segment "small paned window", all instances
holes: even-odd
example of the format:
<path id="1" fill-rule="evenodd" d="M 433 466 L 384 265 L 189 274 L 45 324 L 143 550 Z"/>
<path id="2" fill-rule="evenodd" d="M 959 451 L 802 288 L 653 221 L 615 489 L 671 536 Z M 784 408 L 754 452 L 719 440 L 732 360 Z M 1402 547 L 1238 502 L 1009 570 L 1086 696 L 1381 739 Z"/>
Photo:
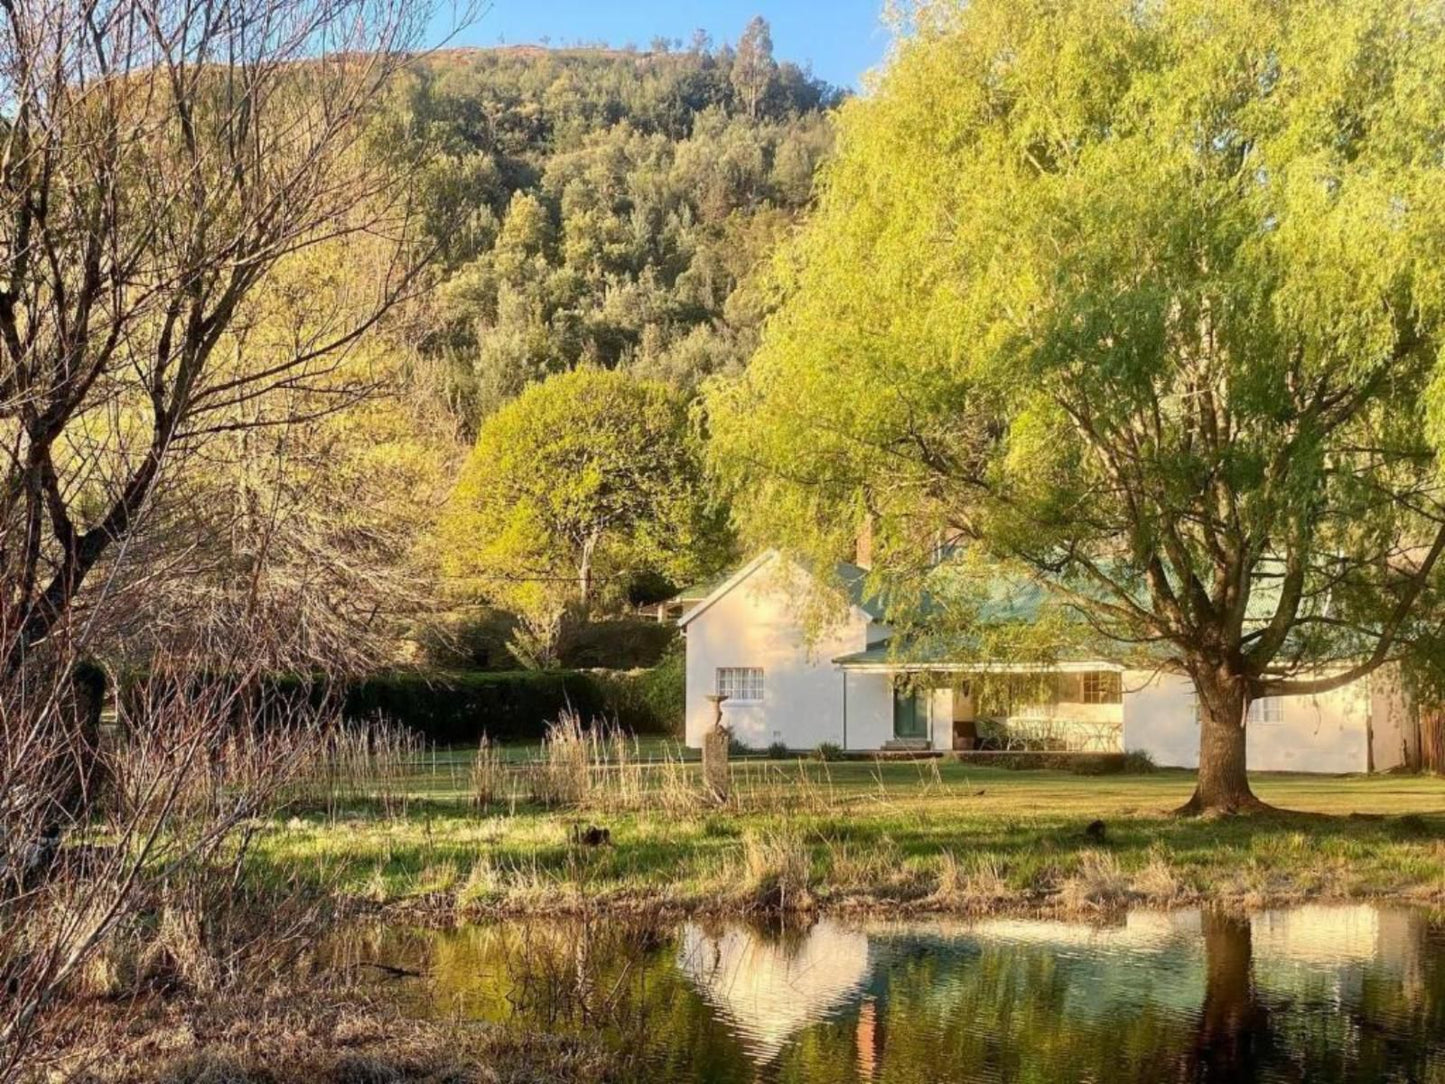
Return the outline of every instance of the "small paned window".
<path id="1" fill-rule="evenodd" d="M 717 668 L 716 675 L 716 690 L 718 695 L 724 696 L 733 701 L 759 701 L 763 700 L 764 680 L 763 668 L 733 667 Z"/>

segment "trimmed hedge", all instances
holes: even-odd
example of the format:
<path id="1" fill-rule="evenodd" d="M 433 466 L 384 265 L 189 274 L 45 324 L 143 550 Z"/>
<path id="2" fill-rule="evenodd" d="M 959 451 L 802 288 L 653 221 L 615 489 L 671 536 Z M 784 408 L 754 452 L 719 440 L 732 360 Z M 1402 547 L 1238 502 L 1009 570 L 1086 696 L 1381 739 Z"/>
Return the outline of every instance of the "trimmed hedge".
<path id="1" fill-rule="evenodd" d="M 679 630 L 674 624 L 640 616 L 626 616 L 566 626 L 556 647 L 561 668 L 572 670 L 633 670 L 658 666 L 679 643 Z M 502 610 L 488 609 L 464 615 L 437 615 L 418 630 L 416 636 L 423 663 L 437 671 L 471 672 L 481 670 L 511 673 L 521 666 L 508 647 L 516 627 L 516 618 Z"/>
<path id="2" fill-rule="evenodd" d="M 1143 774 L 1154 771 L 1155 766 L 1147 753 L 1136 751 L 1124 753 L 1048 751 L 996 751 L 974 750 L 944 752 L 944 756 L 960 762 L 1018 771 L 1040 770 L 1065 771 L 1078 775 Z"/>
<path id="3" fill-rule="evenodd" d="M 570 706 L 587 722 L 606 718 L 638 734 L 670 734 L 680 729 L 682 710 L 680 698 L 675 706 L 668 699 L 671 691 L 648 671 L 617 672 L 595 671 L 515 671 L 431 674 L 407 672 L 374 675 L 345 685 L 342 711 L 352 718 L 386 717 L 413 729 L 438 744 L 474 744 L 483 733 L 496 741 L 530 741 L 542 738 L 546 726 Z"/>
<path id="4" fill-rule="evenodd" d="M 264 705 L 273 695 L 282 702 L 298 696 L 316 705 L 329 696 L 338 698 L 345 717 L 356 719 L 384 718 L 400 723 L 440 745 L 474 745 L 483 733 L 495 741 L 540 741 L 548 725 L 570 707 L 588 724 L 597 719 L 615 722 L 635 734 L 675 735 L 681 733 L 683 713 L 682 656 L 670 655 L 658 668 L 632 671 L 403 671 L 380 673 L 337 683 L 297 675 L 275 676 L 241 714 L 266 713 Z M 136 718 L 143 714 L 146 679 L 136 674 L 121 691 Z M 224 680 L 220 675 L 190 675 L 189 681 Z"/>

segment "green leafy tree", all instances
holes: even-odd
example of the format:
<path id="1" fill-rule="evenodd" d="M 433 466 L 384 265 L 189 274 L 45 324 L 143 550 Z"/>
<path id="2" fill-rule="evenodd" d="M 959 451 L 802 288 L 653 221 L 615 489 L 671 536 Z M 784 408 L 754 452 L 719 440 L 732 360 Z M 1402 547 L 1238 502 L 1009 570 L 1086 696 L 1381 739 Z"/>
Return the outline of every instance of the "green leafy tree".
<path id="1" fill-rule="evenodd" d="M 1441 357 L 1445 278 L 1445 27 L 1438 5 L 1406 0 L 1070 0 L 1063 2 L 981 1 L 924 5 L 870 97 L 845 104 L 820 209 L 786 263 L 785 300 L 743 382 L 715 394 L 711 414 L 718 464 L 735 485 L 739 514 L 755 535 L 835 552 L 865 514 L 874 518 L 879 579 L 914 583 L 939 539 L 1021 568 L 1128 659 L 1189 675 L 1197 688 L 1201 723 L 1200 775 L 1189 811 L 1254 810 L 1245 763 L 1247 705 L 1256 698 L 1321 693 L 1361 678 L 1413 647 L 1430 648 L 1440 619 L 1437 565 L 1445 540 L 1439 449 L 1445 426 Z"/>
<path id="2" fill-rule="evenodd" d="M 656 572 L 675 582 L 716 568 L 720 524 L 704 495 L 698 446 L 689 424 L 685 401 L 666 386 L 620 373 L 583 367 L 533 385 L 487 421 L 464 468 L 442 527 L 446 571 L 465 580 L 493 601 L 519 612 L 530 625 L 534 656 L 545 657 L 566 612 L 574 610 L 584 616 L 599 600 L 616 600 L 634 578 Z"/>

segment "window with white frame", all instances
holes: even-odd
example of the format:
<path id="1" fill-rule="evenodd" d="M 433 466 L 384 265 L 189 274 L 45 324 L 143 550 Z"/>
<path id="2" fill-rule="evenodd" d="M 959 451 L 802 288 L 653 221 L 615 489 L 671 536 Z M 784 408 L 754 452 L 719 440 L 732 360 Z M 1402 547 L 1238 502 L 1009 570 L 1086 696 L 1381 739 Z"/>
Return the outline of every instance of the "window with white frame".
<path id="1" fill-rule="evenodd" d="M 1267 697 L 1252 701 L 1249 706 L 1247 717 L 1247 723 L 1257 723 L 1270 724 L 1283 722 L 1283 702 L 1281 697 Z"/>
<path id="2" fill-rule="evenodd" d="M 1120 674 L 1113 671 L 1090 671 L 1082 674 L 1081 691 L 1082 702 L 1086 704 L 1109 704 L 1122 702 Z"/>
<path id="3" fill-rule="evenodd" d="M 724 696 L 733 701 L 759 701 L 763 700 L 764 674 L 763 668 L 735 667 L 721 667 L 716 669 L 716 690 L 718 695 Z"/>

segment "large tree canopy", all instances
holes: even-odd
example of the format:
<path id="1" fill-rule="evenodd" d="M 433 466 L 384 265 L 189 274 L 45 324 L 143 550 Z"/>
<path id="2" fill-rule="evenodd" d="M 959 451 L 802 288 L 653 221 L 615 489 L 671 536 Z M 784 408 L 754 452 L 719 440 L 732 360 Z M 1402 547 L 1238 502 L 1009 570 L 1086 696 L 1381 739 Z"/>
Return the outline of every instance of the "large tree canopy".
<path id="1" fill-rule="evenodd" d="M 939 537 L 1019 566 L 1110 638 L 1121 658 L 1140 653 L 1195 680 L 1201 702 L 1201 778 L 1192 808 L 1253 807 L 1244 770 L 1244 716 L 1252 698 L 1321 691 L 1361 676 L 1436 632 L 1436 561 L 1445 543 L 1445 501 L 1437 450 L 1445 422 L 1440 366 L 1445 280 L 1445 8 L 1422 0 L 977 0 L 923 6 L 870 96 L 845 104 L 819 210 L 783 263 L 783 302 L 744 381 L 716 390 L 710 407 L 718 465 L 733 482 L 742 523 L 758 537 L 821 552 L 845 545 L 863 515 L 873 516 L 880 577 L 901 580 L 926 565 Z"/>
<path id="2" fill-rule="evenodd" d="M 715 568 L 721 531 L 702 489 L 699 450 L 688 421 L 685 401 L 665 385 L 621 372 L 582 368 L 537 383 L 488 419 L 465 466 L 442 527 L 446 569 L 492 601 L 516 611 L 531 628 L 533 640 L 526 654 L 547 659 L 567 609 L 587 610 L 599 597 L 625 590 L 633 578 L 646 573 L 658 573 L 676 582 Z"/>

